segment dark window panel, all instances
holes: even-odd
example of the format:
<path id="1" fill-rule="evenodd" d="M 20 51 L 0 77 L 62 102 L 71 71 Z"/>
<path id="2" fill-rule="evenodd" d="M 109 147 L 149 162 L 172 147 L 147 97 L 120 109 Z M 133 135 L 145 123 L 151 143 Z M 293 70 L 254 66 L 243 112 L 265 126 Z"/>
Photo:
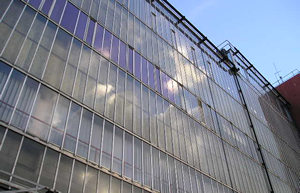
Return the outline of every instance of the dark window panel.
<path id="1" fill-rule="evenodd" d="M 13 28 L 23 9 L 24 5 L 21 1 L 14 1 L 9 8 L 7 12 L 3 18 L 0 24 L 0 32 L 1 36 L 0 37 L 0 52 L 1 52 L 5 44 L 5 43 L 8 39 L 9 35 L 10 35 Z M 1 1 L 1 6 L 2 4 L 2 2 L 8 2 L 6 1 Z"/>
<path id="2" fill-rule="evenodd" d="M 87 17 L 88 19 L 87 15 L 82 12 L 80 12 L 80 13 L 77 25 L 75 34 L 79 39 L 83 40 L 84 36 L 85 29 L 87 21 Z"/>
<path id="3" fill-rule="evenodd" d="M 8 77 L 10 70 L 11 72 L 11 67 L 10 67 L 1 61 L 0 62 L 0 94 L 3 90 L 3 88 Z"/>
<path id="4" fill-rule="evenodd" d="M 131 73 L 133 73 L 133 51 L 130 47 L 129 49 L 128 64 L 127 70 Z"/>
<path id="5" fill-rule="evenodd" d="M 83 192 L 88 193 L 96 193 L 97 188 L 98 176 L 98 170 L 91 167 L 88 167 L 88 168 L 85 181 L 85 191 Z"/>
<path id="6" fill-rule="evenodd" d="M 132 179 L 133 175 L 133 138 L 131 134 L 125 133 L 125 139 L 124 156 L 124 175 L 131 179 Z"/>
<path id="7" fill-rule="evenodd" d="M 104 30 L 102 26 L 98 24 L 97 23 L 96 33 L 94 43 L 94 47 L 97 51 L 102 52 L 102 48 L 103 36 Z"/>
<path id="8" fill-rule="evenodd" d="M 56 1 L 56 3 L 52 11 L 51 17 L 49 17 L 55 21 L 55 22 L 59 23 L 64 7 L 64 6 L 66 2 L 65 0 L 58 0 L 60 1 Z"/>
<path id="9" fill-rule="evenodd" d="M 92 45 L 93 36 L 94 34 L 95 22 L 92 20 L 90 20 L 87 34 L 86 38 L 86 42 L 90 45 Z"/>
<path id="10" fill-rule="evenodd" d="M 38 9 L 41 2 L 41 0 L 30 0 L 29 3 L 30 4 L 37 9 Z"/>
<path id="11" fill-rule="evenodd" d="M 154 76 L 155 72 L 154 69 L 155 71 L 153 64 L 152 65 L 149 61 L 148 63 L 149 71 L 149 84 L 152 89 L 153 89 L 157 88 L 155 86 L 155 80 Z"/>
<path id="12" fill-rule="evenodd" d="M 58 163 L 59 153 L 53 150 L 48 148 L 44 159 L 43 166 L 40 178 L 39 183 L 50 188 L 54 187 L 53 186 L 55 176 Z"/>
<path id="13" fill-rule="evenodd" d="M 70 179 L 71 172 L 73 160 L 67 156 L 66 156 L 62 154 L 61 155 L 58 171 L 56 182 L 55 189 L 61 192 L 68 192 L 69 183 Z"/>
<path id="14" fill-rule="evenodd" d="M 148 84 L 148 63 L 146 59 L 144 58 L 142 58 L 142 82 L 145 82 L 143 83 Z"/>
<path id="15" fill-rule="evenodd" d="M 122 68 L 126 69 L 126 49 L 127 45 L 121 41 L 120 42 L 120 51 L 119 60 L 119 64 Z"/>
<path id="16" fill-rule="evenodd" d="M 119 39 L 117 37 L 113 36 L 112 41 L 111 57 L 112 60 L 116 63 L 118 63 L 118 59 L 119 45 Z"/>
<path id="17" fill-rule="evenodd" d="M 54 0 L 45 0 L 45 2 L 41 10 L 44 14 L 48 15 L 49 12 L 51 7 Z"/>
<path id="18" fill-rule="evenodd" d="M 4 140 L 3 145 L 0 151 L 0 169 L 7 172 L 11 173 L 13 168 L 13 167 L 17 154 L 21 140 L 21 135 L 17 134 L 16 133 L 9 130 L 8 131 L 6 137 Z M 9 176 L 0 173 L 0 178 L 2 179 L 9 180 Z"/>
<path id="19" fill-rule="evenodd" d="M 44 151 L 44 147 L 40 144 L 29 139 L 25 138 L 23 142 L 16 166 L 14 174 L 17 176 L 24 178 L 31 181 L 36 182 L 38 178 L 40 168 L 42 161 Z M 19 181 L 17 178 L 14 180 Z"/>
<path id="20" fill-rule="evenodd" d="M 135 54 L 135 63 L 134 74 L 140 81 L 141 77 L 141 57 L 136 51 Z"/>
<path id="21" fill-rule="evenodd" d="M 73 33 L 76 24 L 77 16 L 79 11 L 75 6 L 68 2 L 66 7 L 64 13 L 61 23 L 61 26 L 65 27 L 69 32 Z"/>
<path id="22" fill-rule="evenodd" d="M 99 179 L 98 184 L 98 192 L 101 193 L 109 193 L 110 181 L 110 175 L 104 173 L 100 171 L 100 175 L 98 179 Z"/>
<path id="23" fill-rule="evenodd" d="M 82 193 L 83 191 L 83 185 L 85 178 L 86 170 L 86 166 L 82 163 L 78 161 L 75 161 L 74 167 L 73 170 L 72 180 L 70 186 L 71 184 L 70 192 L 75 193 Z"/>
<path id="24" fill-rule="evenodd" d="M 112 35 L 109 31 L 105 30 L 104 39 L 102 54 L 106 57 L 109 58 L 110 54 L 110 50 L 111 42 Z"/>
<path id="25" fill-rule="evenodd" d="M 156 84 L 155 82 L 156 86 L 156 90 L 160 93 L 161 93 L 161 81 L 160 72 L 158 68 L 156 68 L 155 71 L 155 78 L 156 82 L 155 80 Z"/>

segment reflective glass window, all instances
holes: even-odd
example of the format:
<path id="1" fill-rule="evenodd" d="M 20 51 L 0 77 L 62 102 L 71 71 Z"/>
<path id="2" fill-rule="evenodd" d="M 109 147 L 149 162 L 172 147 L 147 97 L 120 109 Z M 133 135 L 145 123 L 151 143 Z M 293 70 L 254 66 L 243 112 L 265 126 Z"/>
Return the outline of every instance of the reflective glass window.
<path id="1" fill-rule="evenodd" d="M 59 23 L 61 17 L 66 1 L 64 0 L 59 0 L 61 1 L 56 1 L 55 5 L 52 11 L 51 17 L 49 17 L 55 21 L 55 22 Z"/>
<path id="2" fill-rule="evenodd" d="M 67 156 L 61 154 L 59 166 L 57 176 L 56 182 L 55 189 L 62 192 L 68 192 L 68 188 L 70 179 L 71 172 L 73 160 Z"/>
<path id="3" fill-rule="evenodd" d="M 94 120 L 93 124 L 92 133 L 91 138 L 92 136 L 91 143 L 90 152 L 89 156 L 89 160 L 90 160 L 96 163 L 99 163 L 100 159 L 100 157 L 101 149 L 100 151 L 102 139 L 103 127 L 103 119 L 100 117 L 96 115 L 94 115 Z"/>
<path id="4" fill-rule="evenodd" d="M 85 29 L 87 22 L 87 17 L 88 19 L 87 15 L 82 12 L 80 12 L 79 18 L 78 20 L 75 34 L 79 39 L 83 40 L 84 36 Z"/>
<path id="5" fill-rule="evenodd" d="M 76 160 L 74 164 L 73 172 L 72 177 L 70 192 L 75 193 L 79 193 L 83 192 L 83 187 L 86 174 L 86 166 L 82 163 Z"/>
<path id="6" fill-rule="evenodd" d="M 130 134 L 126 133 L 125 134 L 125 138 L 124 155 L 124 175 L 131 179 L 132 179 L 133 175 L 133 138 Z"/>
<path id="7" fill-rule="evenodd" d="M 31 117 L 28 125 L 27 132 L 44 140 L 46 140 L 48 136 L 51 120 L 56 101 L 57 97 L 57 94 L 53 91 L 46 87 L 42 85 L 39 90 L 35 103 L 33 108 Z"/>
<path id="8" fill-rule="evenodd" d="M 83 109 L 80 125 L 80 129 L 78 142 L 77 147 L 77 155 L 79 155 L 85 158 L 87 158 L 89 145 L 90 138 L 91 132 L 92 118 L 93 114 L 89 111 L 85 109 Z"/>
<path id="9" fill-rule="evenodd" d="M 76 24 L 77 16 L 79 11 L 75 6 L 68 2 L 67 3 L 63 16 L 61 23 L 61 26 L 65 27 L 69 32 L 73 33 Z"/>
<path id="10" fill-rule="evenodd" d="M 39 183 L 41 183 L 41 184 L 51 188 L 53 185 L 55 177 L 57 167 L 58 163 L 59 153 L 53 150 L 48 148 L 45 155 L 43 163 L 43 167 L 42 169 L 40 178 Z"/>
<path id="11" fill-rule="evenodd" d="M 113 149 L 114 147 L 113 154 L 113 166 L 112 170 L 120 174 L 122 174 L 122 170 L 123 150 L 123 130 L 116 126 L 115 125 L 114 138 L 114 144 Z"/>
<path id="12" fill-rule="evenodd" d="M 102 156 L 101 165 L 109 169 L 111 168 L 112 152 L 112 147 L 113 131 L 114 127 L 112 123 L 108 122 L 105 122 L 104 127 L 103 143 L 102 152 Z"/>

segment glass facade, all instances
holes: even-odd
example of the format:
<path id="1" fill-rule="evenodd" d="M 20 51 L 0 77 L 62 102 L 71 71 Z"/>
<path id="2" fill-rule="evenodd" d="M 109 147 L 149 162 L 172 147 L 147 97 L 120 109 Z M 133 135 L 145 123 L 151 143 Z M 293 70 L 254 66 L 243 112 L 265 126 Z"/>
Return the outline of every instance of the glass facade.
<path id="1" fill-rule="evenodd" d="M 145 193 L 150 192 L 177 193 L 266 193 L 272 191 L 276 193 L 295 193 L 299 191 L 300 161 L 299 137 L 293 133 L 296 129 L 288 115 L 287 105 L 262 83 L 253 70 L 246 68 L 249 62 L 233 53 L 230 60 L 224 60 L 209 42 L 200 42 L 196 32 L 189 28 L 188 22 L 178 20 L 179 14 L 166 1 L 130 0 L 1 0 L 0 6 L 0 188 L 40 188 L 47 187 L 61 192 L 96 193 Z M 241 69 L 235 74 L 231 67 L 232 63 Z"/>

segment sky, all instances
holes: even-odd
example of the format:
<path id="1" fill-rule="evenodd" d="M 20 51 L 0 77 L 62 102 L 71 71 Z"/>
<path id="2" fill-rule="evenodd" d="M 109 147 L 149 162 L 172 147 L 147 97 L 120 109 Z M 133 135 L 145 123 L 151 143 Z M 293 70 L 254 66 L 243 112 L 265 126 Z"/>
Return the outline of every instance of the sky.
<path id="1" fill-rule="evenodd" d="M 225 40 L 229 40 L 267 79 L 271 84 L 277 81 L 275 74 L 279 70 L 279 75 L 284 76 L 295 69 L 300 70 L 300 0 L 210 0 L 169 0 L 170 3 L 178 10 L 195 26 L 217 46 Z"/>

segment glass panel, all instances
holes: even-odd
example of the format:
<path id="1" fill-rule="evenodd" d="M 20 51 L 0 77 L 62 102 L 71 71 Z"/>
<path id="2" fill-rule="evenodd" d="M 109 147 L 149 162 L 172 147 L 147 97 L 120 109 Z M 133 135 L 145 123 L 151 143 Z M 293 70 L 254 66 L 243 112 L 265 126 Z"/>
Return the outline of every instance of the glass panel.
<path id="1" fill-rule="evenodd" d="M 104 31 L 103 27 L 98 24 L 97 25 L 95 37 L 94 43 L 94 47 L 97 51 L 102 52 L 102 48 L 103 36 Z"/>
<path id="2" fill-rule="evenodd" d="M 37 9 L 38 9 L 41 2 L 41 0 L 30 0 L 29 3 L 34 7 Z"/>
<path id="3" fill-rule="evenodd" d="M 0 151 L 0 170 L 2 170 L 11 173 L 14 165 L 19 147 L 21 140 L 22 136 L 18 134 L 9 130 L 8 130 L 5 138 L 4 139 L 2 147 Z M 9 180 L 9 176 L 3 175 L 5 174 L 0 173 L 0 178 L 2 179 Z"/>
<path id="4" fill-rule="evenodd" d="M 118 59 L 119 45 L 119 39 L 117 37 L 113 36 L 112 37 L 112 44 L 111 55 L 111 59 L 116 63 L 118 63 Z"/>
<path id="5" fill-rule="evenodd" d="M 87 193 L 96 193 L 97 188 L 98 176 L 98 170 L 91 167 L 88 167 L 87 173 L 86 175 L 84 192 Z"/>
<path id="6" fill-rule="evenodd" d="M 117 74 L 117 67 L 113 64 L 111 64 L 110 67 L 109 71 L 109 75 L 107 84 L 106 93 L 106 101 L 105 105 L 106 105 L 105 115 L 109 118 L 113 120 L 114 119 L 115 109 L 116 88 Z"/>
<path id="7" fill-rule="evenodd" d="M 35 19 L 29 32 L 28 35 L 27 39 L 26 39 L 15 64 L 25 70 L 28 71 L 30 65 L 38 46 L 38 42 L 40 41 L 43 31 L 44 28 L 46 24 L 47 20 L 46 18 L 39 14 L 38 14 Z"/>
<path id="8" fill-rule="evenodd" d="M 129 49 L 128 64 L 127 70 L 131 73 L 133 73 L 133 51 L 130 47 Z"/>
<path id="9" fill-rule="evenodd" d="M 125 112 L 125 128 L 131 131 L 133 130 L 133 96 L 134 98 L 133 91 L 133 78 L 131 76 L 127 76 L 126 83 L 126 91 Z"/>
<path id="10" fill-rule="evenodd" d="M 52 126 L 50 138 L 50 142 L 59 146 L 63 145 L 62 144 L 63 135 L 65 128 L 69 106 L 70 101 L 64 97 L 60 95 L 56 107 L 53 117 L 52 122 Z"/>
<path id="11" fill-rule="evenodd" d="M 45 0 L 44 4 L 41 11 L 45 14 L 48 15 L 50 9 L 53 2 L 53 0 Z"/>
<path id="12" fill-rule="evenodd" d="M 87 15 L 82 12 L 80 12 L 80 13 L 77 25 L 75 34 L 79 39 L 83 40 L 84 36 L 85 29 L 87 21 L 87 17 L 88 19 Z"/>
<path id="13" fill-rule="evenodd" d="M 65 72 L 63 81 L 61 86 L 61 90 L 65 92 L 67 94 L 71 96 L 72 94 L 74 82 L 75 80 L 76 72 L 79 60 L 81 47 L 81 42 L 74 38 L 72 44 L 72 45 L 69 56 L 68 61 Z"/>
<path id="14" fill-rule="evenodd" d="M 22 90 L 22 92 L 19 98 L 19 100 L 12 119 L 12 123 L 11 124 L 22 130 L 24 130 L 26 126 L 29 116 L 29 114 L 31 110 L 38 87 L 38 82 L 28 77 L 27 77 L 26 81 Z"/>
<path id="15" fill-rule="evenodd" d="M 121 191 L 121 181 L 120 180 L 113 177 L 112 176 L 111 183 L 111 189 L 110 193 L 120 193 Z"/>
<path id="16" fill-rule="evenodd" d="M 98 183 L 98 193 L 109 193 L 110 180 L 108 179 L 110 178 L 109 175 L 104 173 L 100 171 L 100 175 Z"/>
<path id="17" fill-rule="evenodd" d="M 96 115 L 94 115 L 94 120 L 93 124 L 92 133 L 91 138 L 92 136 L 91 143 L 90 152 L 89 156 L 89 160 L 90 160 L 96 163 L 99 163 L 100 161 L 101 146 L 103 129 L 103 119 L 100 117 Z"/>
<path id="18" fill-rule="evenodd" d="M 11 70 L 11 67 L 10 67 L 1 61 L 0 62 L 0 94 L 2 93 L 4 85 L 5 85 L 6 81 Z"/>
<path id="19" fill-rule="evenodd" d="M 84 109 L 83 109 L 81 121 L 80 126 L 80 130 L 78 142 L 77 149 L 77 153 L 75 154 L 82 156 L 82 157 L 87 158 L 88 153 L 89 143 L 91 132 L 92 117 L 93 115 L 91 112 Z"/>
<path id="20" fill-rule="evenodd" d="M 153 65 L 149 62 L 148 61 L 149 73 L 149 84 L 152 89 L 153 89 L 157 88 L 155 86 L 155 82 L 154 73 L 155 73 Z"/>
<path id="21" fill-rule="evenodd" d="M 39 90 L 36 101 L 35 102 L 32 113 L 29 123 L 27 131 L 31 134 L 35 136 L 37 136 L 43 140 L 46 140 L 47 138 L 50 126 L 50 123 L 54 108 L 57 97 L 57 94 L 53 91 L 46 87 L 42 85 Z M 47 109 L 47 111 L 44 110 Z"/>
<path id="22" fill-rule="evenodd" d="M 109 58 L 110 57 L 110 53 L 111 41 L 112 36 L 110 32 L 106 30 L 104 35 L 104 39 L 102 53 L 105 57 Z"/>
<path id="23" fill-rule="evenodd" d="M 141 140 L 140 140 L 135 137 L 134 140 L 134 180 L 139 181 L 137 182 L 142 183 L 142 144 Z"/>
<path id="24" fill-rule="evenodd" d="M 90 57 L 91 53 L 91 49 L 84 45 L 82 48 L 82 51 L 79 64 L 78 63 L 78 68 L 74 86 L 73 95 L 73 97 L 77 99 L 82 102 L 83 100 L 86 83 L 88 70 L 89 66 Z"/>
<path id="25" fill-rule="evenodd" d="M 32 74 L 39 78 L 41 78 L 47 61 L 51 46 L 53 42 L 53 40 L 57 26 L 51 22 L 48 22 L 48 24 L 45 30 L 39 46 L 36 52 L 35 56 L 31 65 L 30 72 Z"/>
<path id="26" fill-rule="evenodd" d="M 56 182 L 55 189 L 62 192 L 68 192 L 68 189 L 70 178 L 72 166 L 72 159 L 66 156 L 61 154 L 61 156 L 58 171 Z"/>
<path id="27" fill-rule="evenodd" d="M 140 81 L 141 77 L 141 57 L 137 52 L 133 52 L 135 53 L 135 61 L 134 70 L 134 74 Z"/>
<path id="28" fill-rule="evenodd" d="M 71 36 L 61 29 L 59 29 L 52 49 L 46 69 L 43 79 L 50 84 L 57 88 L 59 88 L 61 83 L 62 78 L 66 63 L 66 61 L 71 42 Z"/>
<path id="29" fill-rule="evenodd" d="M 66 2 L 65 0 L 59 0 L 61 1 L 56 1 L 56 3 L 52 11 L 51 18 L 52 19 L 56 22 L 59 23 L 64 7 L 64 6 Z"/>
<path id="30" fill-rule="evenodd" d="M 122 126 L 124 125 L 124 112 L 125 104 L 124 106 L 125 100 L 125 79 L 126 73 L 123 71 L 119 69 L 118 72 L 118 81 L 116 95 L 116 108 L 115 108 L 117 111 L 115 115 L 115 121 Z"/>
<path id="31" fill-rule="evenodd" d="M 131 134 L 125 133 L 125 139 L 124 156 L 124 175 L 131 179 L 132 179 L 133 175 L 133 138 Z"/>
<path id="32" fill-rule="evenodd" d="M 123 150 L 123 130 L 116 126 L 115 125 L 114 141 L 114 145 L 113 162 L 113 168 L 112 170 L 120 174 L 122 174 L 122 170 Z"/>
<path id="33" fill-rule="evenodd" d="M 93 35 L 94 34 L 95 22 L 92 20 L 90 20 L 87 34 L 86 38 L 86 42 L 90 45 L 92 45 Z"/>
<path id="34" fill-rule="evenodd" d="M 83 186 L 85 178 L 86 168 L 86 166 L 82 163 L 78 161 L 75 161 L 74 167 L 73 169 L 73 173 L 72 177 L 71 186 L 70 192 L 75 193 L 81 193 L 83 190 Z"/>
<path id="35" fill-rule="evenodd" d="M 75 26 L 77 18 L 78 13 L 79 11 L 75 6 L 68 2 L 66 7 L 64 13 L 61 23 L 61 26 L 65 27 L 69 32 L 73 33 Z"/>
<path id="36" fill-rule="evenodd" d="M 106 92 L 106 86 L 108 73 L 109 63 L 107 59 L 102 58 L 101 63 L 100 70 L 98 74 L 98 79 L 96 95 L 95 104 L 95 110 L 100 113 L 103 114 L 104 112 L 105 96 Z"/>
<path id="37" fill-rule="evenodd" d="M 132 193 L 132 185 L 128 183 L 123 181 L 123 187 L 122 192 L 125 193 Z"/>
<path id="38" fill-rule="evenodd" d="M 126 46 L 127 48 L 126 44 L 121 41 L 120 42 L 120 51 L 119 60 L 119 64 L 122 68 L 126 69 Z"/>
<path id="39" fill-rule="evenodd" d="M 38 143 L 33 141 L 26 138 L 25 138 L 23 142 L 19 157 L 18 158 L 18 162 L 17 162 L 14 174 L 17 176 L 27 179 L 31 181 L 36 182 L 38 178 L 40 168 L 43 156 L 44 151 L 44 147 Z"/>
<path id="40" fill-rule="evenodd" d="M 143 143 L 143 167 L 144 171 L 143 169 L 144 175 L 144 182 L 143 184 L 148 186 L 151 187 L 151 180 L 152 182 L 151 176 L 152 172 L 150 171 L 152 170 L 151 163 L 151 155 L 150 148 L 151 148 L 149 144 L 145 143 Z"/>
<path id="41" fill-rule="evenodd" d="M 148 63 L 146 59 L 144 58 L 142 58 L 142 81 L 146 84 L 148 84 Z"/>
<path id="42" fill-rule="evenodd" d="M 104 130 L 103 143 L 102 156 L 101 165 L 109 169 L 111 168 L 112 152 L 112 143 L 113 133 L 113 129 L 114 125 L 109 122 L 105 122 Z"/>
<path id="43" fill-rule="evenodd" d="M 23 74 L 18 71 L 13 71 L 13 72 L 6 86 L 4 92 L 3 90 L 2 96 L 0 100 L 0 119 L 3 121 L 8 123 L 12 114 L 14 106 L 16 105 L 17 99 L 19 95 L 20 91 L 24 81 L 25 77 Z"/>
<path id="44" fill-rule="evenodd" d="M 27 7 L 23 13 L 15 29 L 15 30 L 10 38 L 2 55 L 5 59 L 12 63 L 14 63 L 24 40 L 29 29 L 31 25 L 35 15 L 35 13 L 32 8 Z"/>
<path id="45" fill-rule="evenodd" d="M 153 167 L 153 189 L 158 190 L 159 192 L 160 188 L 160 183 L 159 166 L 159 150 L 155 149 L 157 148 L 152 148 L 152 162 L 153 166 L 157 166 L 155 167 Z"/>
<path id="46" fill-rule="evenodd" d="M 23 9 L 24 5 L 22 2 L 18 1 L 14 1 L 9 8 L 7 12 L 3 18 L 0 24 L 0 35 L 1 33 L 0 40 L 0 52 L 2 52 L 2 50 L 5 44 L 8 39 L 9 35 L 10 35 L 13 28 Z M 1 1 L 1 17 L 3 16 L 3 12 L 2 8 L 4 8 L 5 6 L 2 7 L 2 3 L 5 2 L 10 2 L 8 1 Z"/>
<path id="47" fill-rule="evenodd" d="M 48 187 L 52 188 L 53 186 L 55 176 L 58 163 L 59 153 L 53 150 L 48 148 L 43 162 L 43 166 L 40 178 L 39 183 Z"/>
<path id="48" fill-rule="evenodd" d="M 69 116 L 66 131 L 64 143 L 64 149 L 71 150 L 69 151 L 74 152 L 75 150 L 75 149 L 77 138 L 79 124 L 81 112 L 81 107 L 78 105 L 72 102 L 69 114 Z"/>

